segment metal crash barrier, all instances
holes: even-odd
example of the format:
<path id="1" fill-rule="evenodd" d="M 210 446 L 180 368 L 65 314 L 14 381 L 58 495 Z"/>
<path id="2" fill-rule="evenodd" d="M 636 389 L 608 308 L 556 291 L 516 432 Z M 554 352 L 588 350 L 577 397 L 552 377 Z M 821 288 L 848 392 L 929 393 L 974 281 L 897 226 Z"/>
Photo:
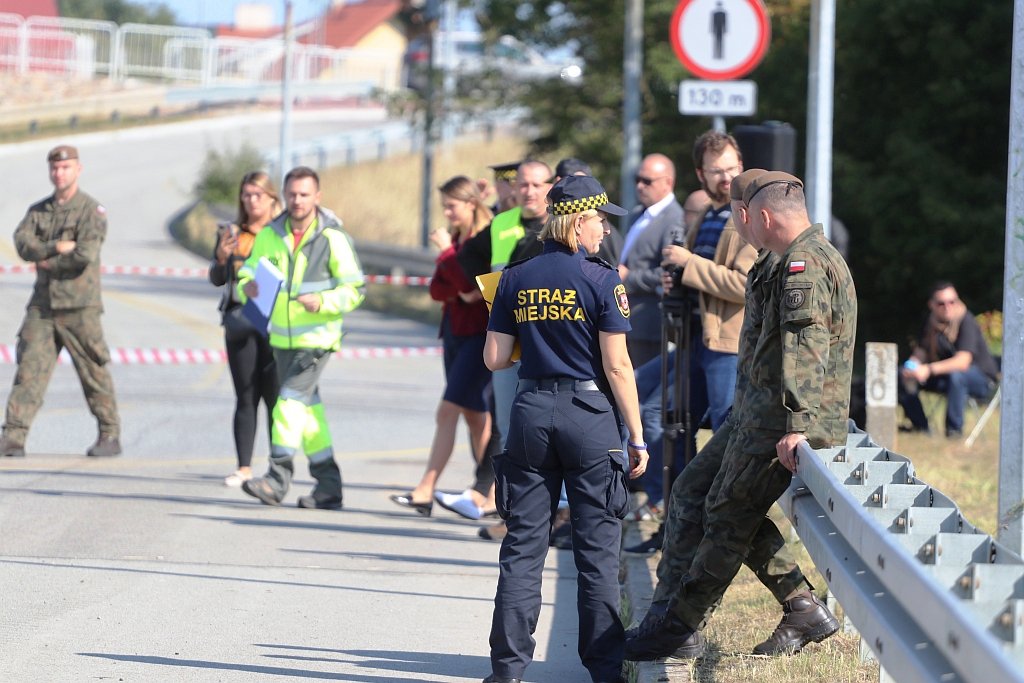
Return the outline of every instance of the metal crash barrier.
<path id="1" fill-rule="evenodd" d="M 830 588 L 888 676 L 900 683 L 969 683 L 1024 682 L 1024 560 L 966 521 L 952 499 L 917 478 L 910 460 L 873 443 L 868 434 L 849 433 L 845 447 L 813 450 L 805 443 L 799 447 L 799 473 L 779 502 Z"/>

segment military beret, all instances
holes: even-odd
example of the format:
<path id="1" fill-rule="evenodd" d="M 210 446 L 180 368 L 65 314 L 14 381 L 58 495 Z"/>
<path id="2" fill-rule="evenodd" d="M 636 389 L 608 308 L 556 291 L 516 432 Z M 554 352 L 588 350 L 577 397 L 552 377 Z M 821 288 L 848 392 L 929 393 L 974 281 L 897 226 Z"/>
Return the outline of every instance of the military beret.
<path id="1" fill-rule="evenodd" d="M 569 175 L 558 181 L 551 189 L 547 195 L 549 203 L 548 212 L 557 215 L 566 215 L 585 212 L 592 209 L 619 216 L 626 215 L 626 210 L 619 206 L 610 202 L 602 185 L 594 177 Z"/>
<path id="2" fill-rule="evenodd" d="M 513 182 L 516 178 L 518 168 L 522 161 L 511 162 L 487 166 L 494 172 L 494 178 L 498 181 Z"/>
<path id="3" fill-rule="evenodd" d="M 792 175 L 781 171 L 768 171 L 750 181 L 743 193 L 743 203 L 749 205 L 750 201 L 762 190 L 769 185 L 778 184 L 785 184 L 798 187 L 803 189 L 803 182 L 799 179 Z"/>
<path id="4" fill-rule="evenodd" d="M 764 169 L 757 168 L 753 168 L 745 171 L 732 179 L 730 186 L 730 200 L 742 201 L 744 192 L 752 180 L 768 172 Z"/>
<path id="5" fill-rule="evenodd" d="M 593 175 L 591 167 L 580 159 L 571 157 L 560 160 L 556 167 L 554 175 L 547 182 L 555 182 L 556 179 L 578 174 L 589 175 Z"/>
<path id="6" fill-rule="evenodd" d="M 68 145 L 59 145 L 51 150 L 47 155 L 47 161 L 50 162 L 65 161 L 71 159 L 79 159 L 78 151 L 75 147 Z"/>

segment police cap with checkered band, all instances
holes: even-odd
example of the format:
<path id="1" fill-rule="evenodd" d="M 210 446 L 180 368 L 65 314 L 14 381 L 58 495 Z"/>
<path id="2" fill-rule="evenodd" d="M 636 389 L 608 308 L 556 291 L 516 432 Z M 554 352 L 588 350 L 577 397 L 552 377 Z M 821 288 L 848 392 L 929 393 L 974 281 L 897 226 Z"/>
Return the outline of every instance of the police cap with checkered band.
<path id="1" fill-rule="evenodd" d="M 594 177 L 569 175 L 561 179 L 552 187 L 547 196 L 549 204 L 548 212 L 556 216 L 580 213 L 593 209 L 609 214 L 619 216 L 626 215 L 627 211 L 621 207 L 609 201 L 608 195 L 600 183 Z"/>

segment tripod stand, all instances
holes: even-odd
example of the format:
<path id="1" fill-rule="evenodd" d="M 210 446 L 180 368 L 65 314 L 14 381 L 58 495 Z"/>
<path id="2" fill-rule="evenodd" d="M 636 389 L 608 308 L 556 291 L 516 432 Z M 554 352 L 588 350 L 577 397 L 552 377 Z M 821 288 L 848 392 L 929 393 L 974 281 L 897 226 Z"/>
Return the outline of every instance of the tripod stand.
<path id="1" fill-rule="evenodd" d="M 678 474 L 673 467 L 677 445 L 680 438 L 685 439 L 684 464 L 688 464 L 694 456 L 692 437 L 690 363 L 690 340 L 692 316 L 692 305 L 686 289 L 677 285 L 668 292 L 662 302 L 661 359 L 661 388 L 663 491 L 663 504 L 667 512 L 673 480 Z M 669 346 L 672 341 L 676 343 L 674 367 L 669 367 Z"/>

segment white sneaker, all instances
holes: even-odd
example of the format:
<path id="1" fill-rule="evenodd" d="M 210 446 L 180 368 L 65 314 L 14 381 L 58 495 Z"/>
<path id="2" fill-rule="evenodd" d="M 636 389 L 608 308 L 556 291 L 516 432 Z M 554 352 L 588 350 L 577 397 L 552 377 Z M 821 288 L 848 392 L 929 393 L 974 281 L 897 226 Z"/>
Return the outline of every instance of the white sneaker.
<path id="1" fill-rule="evenodd" d="M 467 491 L 460 494 L 450 494 L 438 491 L 434 495 L 436 501 L 444 508 L 471 520 L 478 520 L 484 515 L 484 510 L 473 502 L 471 495 Z"/>
<path id="2" fill-rule="evenodd" d="M 239 471 L 236 471 L 224 479 L 224 486 L 235 488 L 241 487 L 242 483 L 252 478 L 251 474 L 247 475 Z"/>

